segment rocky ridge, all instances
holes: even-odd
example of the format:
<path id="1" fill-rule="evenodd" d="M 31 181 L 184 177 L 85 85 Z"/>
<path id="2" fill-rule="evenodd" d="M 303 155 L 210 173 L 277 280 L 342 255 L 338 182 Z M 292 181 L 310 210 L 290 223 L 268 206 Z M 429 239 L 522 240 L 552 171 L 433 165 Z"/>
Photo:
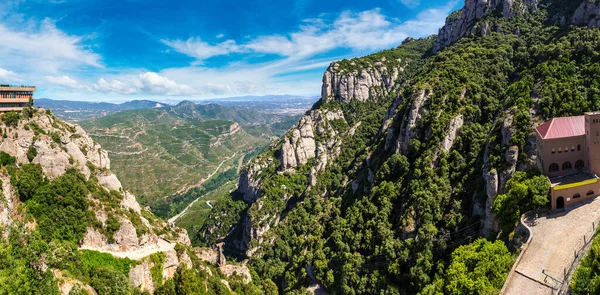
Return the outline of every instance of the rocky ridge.
<path id="1" fill-rule="evenodd" d="M 485 22 L 481 23 L 479 21 L 487 16 L 500 10 L 502 16 L 506 18 L 511 18 L 518 14 L 537 9 L 539 0 L 467 0 L 464 6 L 461 10 L 456 11 L 447 17 L 445 25 L 439 31 L 438 37 L 434 45 L 433 51 L 436 52 L 456 42 L 461 38 L 471 34 L 483 36 L 487 35 L 494 31 L 502 29 L 493 24 Z"/>

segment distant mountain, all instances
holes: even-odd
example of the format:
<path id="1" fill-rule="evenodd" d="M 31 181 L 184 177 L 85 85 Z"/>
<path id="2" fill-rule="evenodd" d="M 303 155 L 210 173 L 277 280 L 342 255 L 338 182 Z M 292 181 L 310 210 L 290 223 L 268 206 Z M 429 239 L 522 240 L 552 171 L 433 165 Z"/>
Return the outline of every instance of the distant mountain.
<path id="1" fill-rule="evenodd" d="M 319 97 L 307 97 L 287 95 L 271 95 L 269 96 L 249 96 L 191 101 L 172 101 L 162 102 L 147 100 L 135 100 L 122 103 L 94 102 L 59 100 L 45 98 L 35 99 L 35 105 L 43 108 L 52 109 L 55 115 L 64 120 L 76 122 L 96 118 L 123 111 L 157 108 L 174 106 L 173 110 L 179 113 L 194 118 L 198 116 L 210 116 L 211 112 L 215 114 L 214 118 L 236 121 L 241 124 L 256 120 L 263 120 L 264 116 L 259 114 L 301 115 L 317 101 Z M 221 106 L 249 109 L 245 116 L 238 118 L 227 117 L 227 113 Z M 198 109 L 198 105 L 211 106 Z"/>
<path id="2" fill-rule="evenodd" d="M 131 110 L 145 109 L 161 107 L 165 106 L 167 104 L 146 100 L 134 100 L 119 104 L 114 103 L 100 102 L 71 101 L 67 100 L 54 100 L 46 98 L 35 99 L 35 105 L 41 107 L 52 110 L 56 116 L 64 120 L 71 121 L 77 121 L 94 118 L 107 115 L 112 113 Z"/>

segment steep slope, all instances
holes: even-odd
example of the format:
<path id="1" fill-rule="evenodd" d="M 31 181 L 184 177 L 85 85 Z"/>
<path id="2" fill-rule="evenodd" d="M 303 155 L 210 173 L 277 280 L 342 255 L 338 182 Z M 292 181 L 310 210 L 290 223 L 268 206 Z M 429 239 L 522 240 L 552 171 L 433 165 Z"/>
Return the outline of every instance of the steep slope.
<path id="1" fill-rule="evenodd" d="M 81 127 L 56 119 L 49 110 L 26 108 L 22 114 L 13 112 L 1 114 L 0 163 L 1 197 L 0 208 L 0 253 L 0 291 L 10 294 L 82 294 L 84 289 L 90 294 L 138 294 L 144 291 L 157 294 L 188 293 L 201 288 L 207 292 L 230 293 L 230 286 L 235 286 L 237 290 L 257 294 L 261 291 L 252 285 L 245 265 L 230 265 L 213 249 L 192 249 L 185 230 L 173 227 L 141 207 L 133 195 L 123 189 L 117 177 L 110 171 L 110 161 L 106 152 L 85 133 Z M 217 265 L 225 276 L 217 276 Z M 221 257 L 218 263 L 212 257 Z"/>
<path id="2" fill-rule="evenodd" d="M 438 37 L 407 41 L 400 47 L 361 58 L 333 63 L 324 74 L 321 101 L 268 151 L 255 158 L 241 174 L 237 192 L 211 212 L 211 218 L 197 232 L 198 241 L 210 244 L 224 238 L 231 255 L 251 256 L 251 265 L 262 280 L 273 280 L 284 293 L 317 284 L 335 293 L 353 294 L 396 293 L 497 293 L 512 263 L 510 252 L 519 244 L 519 234 L 512 233 L 519 215 L 540 205 L 532 202 L 534 191 L 547 189 L 547 177 L 537 176 L 534 126 L 551 117 L 573 115 L 600 108 L 598 90 L 600 31 L 595 26 L 595 1 L 552 1 L 468 0 L 461 12 L 451 14 Z M 506 183 L 518 172 L 525 188 L 520 194 L 505 190 Z M 489 234 L 502 239 L 494 242 L 476 238 Z M 588 27 L 574 27 L 570 24 L 584 24 Z"/>

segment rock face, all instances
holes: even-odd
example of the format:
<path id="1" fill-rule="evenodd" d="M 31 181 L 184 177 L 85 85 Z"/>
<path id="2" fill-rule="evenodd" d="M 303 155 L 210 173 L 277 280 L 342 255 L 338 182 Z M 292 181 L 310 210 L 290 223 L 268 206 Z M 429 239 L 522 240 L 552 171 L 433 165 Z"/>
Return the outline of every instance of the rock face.
<path id="1" fill-rule="evenodd" d="M 442 140 L 441 149 L 445 152 L 449 152 L 454 142 L 454 141 L 458 135 L 460 130 L 464 123 L 464 119 L 462 114 L 457 116 L 453 119 L 450 122 L 443 141 Z"/>
<path id="2" fill-rule="evenodd" d="M 348 71 L 344 71 L 339 63 L 332 63 L 326 71 L 323 77 L 322 92 L 322 98 L 326 100 L 334 99 L 343 102 L 347 102 L 355 100 L 360 101 L 365 101 L 377 95 L 376 91 L 373 87 L 377 86 L 386 93 L 394 86 L 402 68 L 393 67 L 391 68 L 386 67 L 382 62 L 376 62 L 365 68 Z"/>
<path id="3" fill-rule="evenodd" d="M 130 285 L 143 291 L 147 291 L 154 294 L 154 284 L 150 270 L 151 268 L 150 263 L 145 259 L 141 264 L 139 264 L 130 270 L 129 277 Z"/>
<path id="4" fill-rule="evenodd" d="M 520 1 L 514 0 L 465 0 L 465 6 L 460 10 L 456 11 L 447 17 L 445 25 L 439 31 L 438 37 L 434 45 L 434 53 L 454 43 L 463 37 L 471 34 L 484 36 L 490 33 L 495 25 L 487 23 L 478 25 L 478 21 L 487 16 L 495 12 L 498 8 L 502 9 L 502 16 L 506 18 L 511 18 L 518 14 L 537 9 L 538 0 L 524 0 Z"/>
<path id="5" fill-rule="evenodd" d="M 497 222 L 494 217 L 492 210 L 491 210 L 494 200 L 498 194 L 498 175 L 497 170 L 493 169 L 487 172 L 484 172 L 484 178 L 486 186 L 486 192 L 485 215 L 484 223 L 483 227 L 482 232 L 485 235 L 492 231 L 497 229 Z"/>
<path id="6" fill-rule="evenodd" d="M 304 165 L 311 159 L 317 157 L 317 164 L 318 170 L 322 171 L 327 164 L 327 159 L 333 157 L 337 156 L 335 149 L 337 132 L 331 124 L 331 120 L 341 120 L 345 121 L 342 111 L 329 111 L 315 110 L 309 115 L 302 117 L 297 124 L 291 131 L 291 137 L 284 137 L 280 158 L 279 159 L 281 163 L 280 170 L 285 171 Z M 319 138 L 328 139 L 323 142 L 316 143 L 314 135 L 315 130 Z M 327 150 L 334 150 L 328 154 Z"/>
<path id="7" fill-rule="evenodd" d="M 338 156 L 341 150 L 341 141 L 338 136 L 338 132 L 333 128 L 332 121 L 337 120 L 345 121 L 343 113 L 339 110 L 334 111 L 328 110 L 314 110 L 308 115 L 302 117 L 283 139 L 281 146 L 281 151 L 278 157 L 280 164 L 278 171 L 293 171 L 293 169 L 305 164 L 310 160 L 316 158 L 315 168 L 319 171 L 323 171 L 326 167 L 329 160 Z M 273 163 L 274 159 L 259 156 L 249 164 L 246 168 L 241 171 L 238 186 L 238 191 L 246 202 L 253 203 L 260 197 L 261 171 Z M 320 141 L 315 140 L 315 133 L 320 139 Z"/>
<path id="8" fill-rule="evenodd" d="M 429 111 L 426 105 L 427 102 L 430 98 L 432 93 L 428 90 L 424 89 L 420 89 L 415 91 L 412 97 L 412 103 L 411 107 L 409 111 L 407 120 L 403 121 L 399 136 L 396 145 L 396 150 L 401 152 L 405 155 L 408 151 L 408 146 L 410 141 L 416 134 L 415 128 L 423 115 Z"/>
<path id="9" fill-rule="evenodd" d="M 600 3 L 593 0 L 584 0 L 581 4 L 577 9 L 573 15 L 571 19 L 571 23 L 575 25 L 581 26 L 596 27 L 600 27 Z"/>

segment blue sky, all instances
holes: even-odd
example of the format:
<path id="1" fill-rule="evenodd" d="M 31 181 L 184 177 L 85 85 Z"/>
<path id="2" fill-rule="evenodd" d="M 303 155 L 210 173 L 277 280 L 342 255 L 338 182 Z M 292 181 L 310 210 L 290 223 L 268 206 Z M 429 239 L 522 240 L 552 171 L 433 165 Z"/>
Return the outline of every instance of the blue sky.
<path id="1" fill-rule="evenodd" d="M 359 56 L 398 46 L 406 37 L 423 37 L 436 33 L 448 14 L 462 5 L 460 0 L 375 0 L 367 1 L 337 0 L 322 1 L 312 0 L 279 1 L 251 0 L 210 1 L 106 0 L 2 0 L 0 6 L 0 83 L 38 85 L 37 97 L 98 101 L 124 101 L 136 99 L 175 100 L 272 94 L 319 95 L 323 72 L 331 61 Z"/>

